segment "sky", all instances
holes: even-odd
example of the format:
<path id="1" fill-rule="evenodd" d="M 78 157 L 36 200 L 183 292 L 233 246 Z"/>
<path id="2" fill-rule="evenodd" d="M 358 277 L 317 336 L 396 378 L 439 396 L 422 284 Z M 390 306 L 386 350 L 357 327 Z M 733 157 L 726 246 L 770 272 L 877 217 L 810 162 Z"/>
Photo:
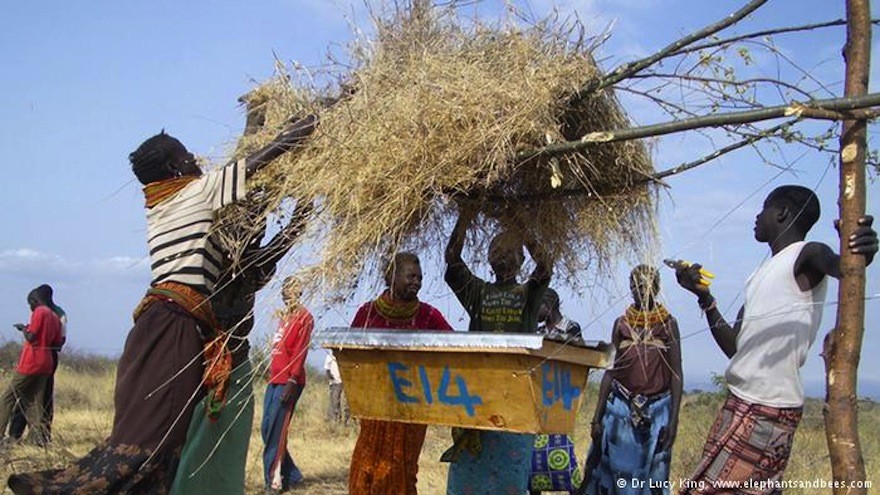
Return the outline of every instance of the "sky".
<path id="1" fill-rule="evenodd" d="M 149 283 L 142 193 L 130 170 L 127 156 L 139 143 L 163 128 L 183 141 L 194 154 L 222 164 L 243 128 L 244 115 L 236 99 L 273 74 L 274 59 L 317 69 L 327 62 L 328 51 L 342 57 L 355 32 L 370 33 L 370 21 L 362 2 L 307 0 L 144 2 L 98 0 L 86 3 L 51 0 L 44 2 L 4 2 L 0 8 L 0 108 L 0 148 L 5 156 L 0 204 L 0 340 L 20 339 L 12 324 L 29 318 L 25 295 L 38 284 L 50 283 L 69 316 L 69 345 L 80 350 L 109 355 L 120 354 L 131 323 L 131 313 Z M 804 149 L 763 147 L 734 153 L 692 171 L 668 178 L 659 203 L 661 237 L 650 262 L 671 256 L 701 262 L 717 275 L 713 288 L 723 312 L 732 319 L 742 301 L 741 289 L 748 276 L 769 252 L 752 238 L 753 221 L 767 193 L 779 184 L 796 183 L 816 189 L 824 211 L 810 238 L 838 247 L 832 223 L 837 214 L 838 171 L 825 155 Z M 539 18 L 554 8 L 564 16 L 576 15 L 592 34 L 611 33 L 597 54 L 605 70 L 643 56 L 738 9 L 745 1 L 653 0 L 520 0 L 507 2 Z M 706 388 L 712 373 L 723 373 L 727 361 L 714 343 L 692 297 L 676 286 L 671 271 L 663 271 L 663 299 L 680 323 L 686 388 Z M 609 339 L 612 321 L 628 304 L 627 274 L 630 262 L 618 266 L 619 277 L 576 289 L 562 288 L 564 313 L 581 323 L 586 339 Z M 844 29 L 834 28 L 776 39 L 783 57 L 796 61 L 828 88 L 826 94 L 842 94 Z M 844 1 L 776 0 L 752 15 L 735 33 L 842 18 Z M 879 262 L 867 270 L 866 332 L 860 369 L 861 393 L 880 398 L 880 361 L 869 359 L 880 352 Z M 720 146 L 717 134 L 686 133 L 649 142 L 657 170 L 695 159 Z M 440 308 L 456 328 L 467 327 L 463 311 L 443 282 L 441 267 L 426 265 L 422 299 Z M 809 395 L 823 395 L 822 337 L 833 325 L 837 288 L 832 282 L 820 335 L 802 371 Z M 319 300 L 309 302 L 319 327 L 345 326 L 358 304 L 382 289 L 372 286 L 356 296 L 350 305 L 328 305 Z M 273 330 L 272 311 L 279 306 L 276 284 L 259 294 L 254 342 L 264 344 Z M 654 106 L 621 94 L 623 106 L 637 124 L 666 120 Z M 504 10 L 504 3 L 488 0 L 464 9 L 490 19 Z M 769 76 L 777 74 L 773 60 L 756 52 L 753 66 L 742 69 Z M 876 214 L 880 185 L 875 179 L 868 184 L 868 211 Z M 299 262 L 294 254 L 282 262 L 290 272 Z M 765 164 L 761 156 L 786 164 L 783 169 Z M 319 351 L 309 361 L 320 363 Z"/>

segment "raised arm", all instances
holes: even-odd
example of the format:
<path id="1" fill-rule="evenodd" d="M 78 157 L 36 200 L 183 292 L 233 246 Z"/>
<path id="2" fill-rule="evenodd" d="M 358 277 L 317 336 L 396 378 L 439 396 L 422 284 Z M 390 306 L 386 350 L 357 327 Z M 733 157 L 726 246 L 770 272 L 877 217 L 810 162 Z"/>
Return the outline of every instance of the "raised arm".
<path id="1" fill-rule="evenodd" d="M 473 207 L 461 204 L 458 218 L 445 251 L 445 260 L 447 264 L 447 269 L 455 265 L 465 265 L 461 256 L 463 249 L 467 231 L 477 214 L 477 210 Z"/>
<path id="2" fill-rule="evenodd" d="M 479 294 L 479 281 L 468 268 L 461 257 L 467 231 L 477 213 L 475 208 L 467 205 L 459 204 L 459 215 L 445 252 L 446 269 L 444 275 L 444 279 L 466 311 L 471 311 Z"/>
<path id="3" fill-rule="evenodd" d="M 525 240 L 525 247 L 536 264 L 535 268 L 530 276 L 530 280 L 540 283 L 549 282 L 552 276 L 552 261 L 539 243 L 535 239 L 529 238 Z"/>
<path id="4" fill-rule="evenodd" d="M 313 133 L 317 126 L 319 120 L 316 115 L 311 115 L 295 121 L 289 125 L 268 144 L 259 150 L 253 153 L 246 158 L 246 176 L 249 177 L 266 165 L 286 152 L 301 144 Z"/>
<path id="5" fill-rule="evenodd" d="M 802 291 L 809 290 L 816 286 L 826 275 L 839 279 L 841 275 L 840 268 L 840 256 L 834 252 L 831 248 L 823 243 L 810 242 L 805 245 L 796 261 L 794 269 L 797 282 Z M 866 266 L 871 264 L 878 249 L 878 239 L 876 231 L 872 230 L 873 216 L 864 216 L 859 219 L 857 228 L 848 238 L 848 246 L 851 253 L 865 256 Z"/>
<path id="6" fill-rule="evenodd" d="M 273 266 L 282 258 L 283 258 L 292 246 L 294 242 L 301 234 L 306 224 L 306 219 L 313 209 L 312 203 L 301 206 L 298 205 L 294 211 L 290 220 L 265 246 L 260 247 L 257 253 L 257 264 L 261 266 Z"/>
<path id="7" fill-rule="evenodd" d="M 744 308 L 740 309 L 733 327 L 728 323 L 717 308 L 717 303 L 708 286 L 699 282 L 703 277 L 699 270 L 703 267 L 699 264 L 692 264 L 688 266 L 676 268 L 676 277 L 679 284 L 684 288 L 697 296 L 698 304 L 704 312 L 713 337 L 718 345 L 727 357 L 731 358 L 736 352 L 736 339 L 741 327 Z"/>

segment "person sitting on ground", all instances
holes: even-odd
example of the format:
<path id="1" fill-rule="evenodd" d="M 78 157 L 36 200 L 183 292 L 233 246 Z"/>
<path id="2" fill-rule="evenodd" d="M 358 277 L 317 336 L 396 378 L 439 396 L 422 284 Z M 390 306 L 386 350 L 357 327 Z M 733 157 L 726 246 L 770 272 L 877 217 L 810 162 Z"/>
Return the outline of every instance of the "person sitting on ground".
<path id="1" fill-rule="evenodd" d="M 572 493 L 581 485 L 582 473 L 578 465 L 572 438 L 566 434 L 537 434 L 535 438 L 529 481 L 529 495 L 538 495 L 545 491 L 564 491 Z M 580 324 L 562 315 L 560 308 L 559 294 L 553 288 L 547 288 L 538 311 L 538 332 L 548 338 L 567 343 L 582 343 Z"/>
<path id="2" fill-rule="evenodd" d="M 552 275 L 552 265 L 532 242 L 525 244 L 536 263 L 535 269 L 525 283 L 517 283 L 517 276 L 524 262 L 523 241 L 511 232 L 503 232 L 494 237 L 490 243 L 488 255 L 489 263 L 495 275 L 495 281 L 490 283 L 478 278 L 468 269 L 461 256 L 467 230 L 477 214 L 476 209 L 463 204 L 445 253 L 447 266 L 445 280 L 470 317 L 469 331 L 492 332 L 536 333 L 538 311 Z M 486 430 L 482 431 L 454 428 L 453 433 L 455 444 L 443 454 L 440 460 L 451 463 L 446 490 L 449 495 L 472 494 L 526 493 L 527 489 L 535 435 Z"/>
<path id="3" fill-rule="evenodd" d="M 114 399 L 115 411 L 112 430 L 108 439 L 70 467 L 10 476 L 8 483 L 15 494 L 46 493 L 66 493 L 89 487 L 92 493 L 160 493 L 168 490 L 172 484 L 193 411 L 207 388 L 210 402 L 208 412 L 216 418 L 225 401 L 232 359 L 224 345 L 227 338 L 217 322 L 209 301 L 222 266 L 219 249 L 208 239 L 218 210 L 245 198 L 245 179 L 285 152 L 302 143 L 315 129 L 318 118 L 309 116 L 290 125 L 270 143 L 246 158 L 203 174 L 194 157 L 181 142 L 163 131 L 143 142 L 129 157 L 135 175 L 144 186 L 152 281 L 146 295 L 134 312 L 134 324 L 118 364 Z"/>
<path id="4" fill-rule="evenodd" d="M 770 192 L 755 220 L 754 239 L 770 248 L 771 257 L 762 263 L 746 281 L 743 304 L 732 327 L 723 317 L 707 284 L 702 283 L 701 265 L 680 263 L 675 273 L 679 284 L 696 296 L 699 307 L 704 311 L 714 339 L 722 351 L 730 360 L 725 375 L 728 394 L 707 439 L 701 460 L 681 494 L 707 493 L 719 482 L 732 484 L 749 482 L 753 486 L 767 486 L 765 490 L 754 489 L 748 493 L 777 493 L 790 455 L 795 432 L 802 415 L 804 393 L 799 371 L 818 332 L 825 300 L 827 277 L 840 278 L 840 256 L 823 243 L 804 240 L 820 216 L 819 199 L 811 189 L 796 185 L 784 185 Z M 873 217 L 860 218 L 854 232 L 846 234 L 847 246 L 853 254 L 864 256 L 867 265 L 871 263 L 878 249 L 877 233 L 871 228 Z"/>
<path id="5" fill-rule="evenodd" d="M 314 325 L 314 320 L 311 314 L 301 303 L 302 292 L 299 286 L 299 282 L 289 276 L 283 283 L 282 296 L 285 306 L 281 313 L 279 325 L 273 339 L 267 388 L 264 398 L 264 406 L 261 433 L 264 444 L 263 457 L 265 487 L 267 493 L 283 493 L 303 480 L 303 476 L 287 449 L 287 444 L 290 422 L 297 404 L 306 384 L 305 364 Z"/>
<path id="6" fill-rule="evenodd" d="M 426 425 L 364 419 L 360 421 L 360 432 L 352 454 L 349 478 L 349 495 L 416 495 L 416 489 L 419 457 L 426 434 Z M 386 288 L 378 298 L 363 305 L 359 308 L 351 324 L 351 329 L 384 329 L 452 331 L 451 327 L 441 313 L 431 305 L 419 301 L 418 294 L 422 285 L 422 273 L 419 259 L 414 253 L 402 252 L 396 254 L 386 265 L 384 272 Z"/>
<path id="7" fill-rule="evenodd" d="M 59 346 L 51 348 L 53 363 L 52 374 L 48 377 L 42 405 L 41 417 L 44 439 L 48 443 L 51 439 L 51 427 L 54 417 L 54 377 L 59 361 L 59 354 L 66 341 L 67 319 L 66 312 L 53 301 L 53 288 L 47 284 L 43 284 L 34 289 L 40 292 L 41 298 L 47 301 L 47 305 L 59 318 L 61 322 L 61 337 Z M 25 413 L 20 407 L 16 407 L 9 425 L 9 436 L 16 440 L 21 439 L 28 423 Z"/>
<path id="8" fill-rule="evenodd" d="M 618 494 L 623 495 L 669 494 L 668 483 L 672 448 L 676 437 L 683 383 L 680 338 L 677 322 L 657 299 L 660 289 L 659 271 L 654 266 L 638 265 L 630 273 L 630 288 L 634 302 L 614 323 L 611 340 L 615 348 L 615 363 L 603 376 L 591 425 L 592 444 L 588 456 L 588 467 L 585 474 L 586 493 L 590 495 Z M 619 483 L 622 478 L 628 481 L 622 488 Z"/>
<path id="9" fill-rule="evenodd" d="M 27 302 L 32 312 L 29 324 L 14 324 L 15 328 L 22 332 L 25 340 L 21 352 L 19 361 L 12 376 L 12 380 L 0 400 L 0 431 L 5 432 L 14 410 L 17 406 L 24 411 L 30 428 L 29 440 L 38 445 L 44 445 L 47 439 L 43 426 L 42 411 L 46 389 L 46 384 L 54 369 L 54 365 L 51 350 L 61 345 L 61 320 L 52 310 L 45 292 L 35 289 L 27 295 Z"/>

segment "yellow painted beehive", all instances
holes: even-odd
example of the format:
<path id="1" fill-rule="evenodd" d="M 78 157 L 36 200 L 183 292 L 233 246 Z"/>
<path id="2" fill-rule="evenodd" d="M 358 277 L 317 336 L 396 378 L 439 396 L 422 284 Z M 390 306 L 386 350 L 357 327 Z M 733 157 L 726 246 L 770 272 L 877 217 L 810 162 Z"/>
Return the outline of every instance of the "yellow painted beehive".
<path id="1" fill-rule="evenodd" d="M 540 335 L 484 334 L 457 332 L 422 332 L 372 331 L 335 329 L 333 337 L 321 339 L 324 346 L 333 350 L 338 362 L 352 415 L 362 418 L 529 433 L 570 433 L 574 427 L 575 418 L 585 393 L 589 370 L 609 366 L 611 355 L 611 346 L 598 342 L 581 347 L 543 339 Z"/>

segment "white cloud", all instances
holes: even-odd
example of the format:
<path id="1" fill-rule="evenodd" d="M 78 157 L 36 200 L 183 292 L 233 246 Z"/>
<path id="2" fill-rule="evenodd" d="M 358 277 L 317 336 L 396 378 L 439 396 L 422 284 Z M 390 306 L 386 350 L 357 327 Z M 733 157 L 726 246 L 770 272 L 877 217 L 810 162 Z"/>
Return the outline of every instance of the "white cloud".
<path id="1" fill-rule="evenodd" d="M 147 258 L 138 258 L 126 256 L 116 256 L 85 260 L 72 260 L 56 253 L 44 252 L 27 247 L 21 247 L 0 251 L 0 273 L 4 273 L 35 278 L 67 279 L 85 277 L 89 278 L 142 280 L 149 277 L 149 267 Z"/>

